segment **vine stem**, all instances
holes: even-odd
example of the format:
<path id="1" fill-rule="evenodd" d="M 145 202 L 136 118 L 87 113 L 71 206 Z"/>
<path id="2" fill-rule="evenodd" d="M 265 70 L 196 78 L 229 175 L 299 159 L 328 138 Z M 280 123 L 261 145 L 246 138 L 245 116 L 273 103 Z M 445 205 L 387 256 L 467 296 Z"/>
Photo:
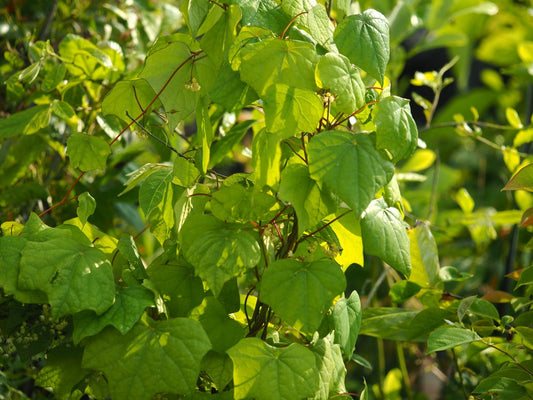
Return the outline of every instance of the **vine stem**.
<path id="1" fill-rule="evenodd" d="M 339 125 L 343 123 L 352 117 L 358 114 L 363 111 L 366 107 L 373 104 L 377 104 L 378 102 L 376 99 L 375 101 L 371 101 L 367 103 L 361 107 L 353 113 L 346 117 L 336 123 L 335 122 L 335 126 Z"/>
<path id="2" fill-rule="evenodd" d="M 297 243 L 299 243 L 308 238 L 311 237 L 317 233 L 324 229 L 330 225 L 334 222 L 338 220 L 349 213 L 353 211 L 351 209 L 346 211 L 337 217 L 327 223 L 321 227 L 317 229 L 309 234 L 306 235 L 299 239 Z"/>
<path id="3" fill-rule="evenodd" d="M 201 51 L 198 52 L 194 52 L 175 69 L 167 80 L 163 86 L 149 104 L 144 110 L 141 108 L 142 112 L 125 127 L 109 144 L 110 148 L 121 136 L 127 130 L 144 115 L 147 111 L 155 102 L 160 96 L 163 92 L 168 86 L 173 78 L 180 69 L 187 63 L 203 52 Z M 82 171 L 82 172 L 70 188 L 65 196 L 62 200 L 41 213 L 37 216 L 41 217 L 57 207 L 63 204 L 67 201 L 68 197 L 81 178 L 85 175 L 86 171 Z"/>
<path id="4" fill-rule="evenodd" d="M 282 39 L 283 39 L 286 33 L 286 32 L 298 17 L 304 14 L 305 14 L 309 13 L 306 11 L 302 11 L 304 12 L 301 12 L 296 15 L 290 20 L 288 24 L 283 31 L 280 37 Z"/>
<path id="5" fill-rule="evenodd" d="M 511 359 L 513 363 L 522 369 L 531 376 L 533 377 L 533 371 L 530 370 L 526 367 L 515 357 L 506 351 L 491 343 L 486 341 L 487 340 L 482 339 L 482 342 L 486 345 L 500 352 L 505 355 Z"/>

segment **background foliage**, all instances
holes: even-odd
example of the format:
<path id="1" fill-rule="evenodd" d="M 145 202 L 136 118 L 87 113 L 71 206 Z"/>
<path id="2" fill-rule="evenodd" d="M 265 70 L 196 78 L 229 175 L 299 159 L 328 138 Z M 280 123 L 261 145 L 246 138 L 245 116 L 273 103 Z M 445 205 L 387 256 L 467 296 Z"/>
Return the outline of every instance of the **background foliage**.
<path id="1" fill-rule="evenodd" d="M 163 1 L 11 1 L 1 3 L 0 119 L 0 236 L 2 364 L 0 395 L 6 398 L 98 398 L 198 398 L 322 398 L 349 393 L 380 399 L 532 398 L 532 272 L 530 256 L 531 175 L 529 171 L 533 90 L 533 17 L 527 1 L 327 1 L 322 5 L 304 1 L 167 2 Z M 274 70 L 282 64 L 291 72 L 273 76 L 259 71 Z M 354 147 L 352 132 L 375 131 L 375 136 L 359 136 Z"/>

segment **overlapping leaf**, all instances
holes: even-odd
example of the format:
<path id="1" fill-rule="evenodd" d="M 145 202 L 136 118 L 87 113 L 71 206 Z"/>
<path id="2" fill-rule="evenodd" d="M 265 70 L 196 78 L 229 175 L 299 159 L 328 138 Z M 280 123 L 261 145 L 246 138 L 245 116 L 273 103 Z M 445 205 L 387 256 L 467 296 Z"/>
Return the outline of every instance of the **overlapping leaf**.
<path id="1" fill-rule="evenodd" d="M 319 326 L 324 315 L 330 306 L 334 297 L 344 290 L 346 284 L 346 280 L 339 265 L 329 260 L 309 262 L 302 262 L 292 259 L 282 259 L 273 263 L 266 269 L 261 282 L 261 290 L 260 299 L 271 306 L 275 313 L 295 328 L 305 333 L 312 334 Z"/>
<path id="2" fill-rule="evenodd" d="M 311 177 L 320 183 L 326 185 L 351 208 L 358 216 L 364 211 L 379 189 L 389 182 L 394 174 L 394 166 L 381 153 L 376 150 L 370 137 L 364 134 L 352 134 L 348 132 L 336 131 L 326 131 L 314 137 L 311 141 L 308 148 L 309 158 L 309 169 Z"/>
<path id="3" fill-rule="evenodd" d="M 113 328 L 109 327 L 89 341 L 84 351 L 82 367 L 103 371 L 109 383 L 110 394 L 112 398 L 122 399 L 143 400 L 161 392 L 180 394 L 188 394 L 194 391 L 200 370 L 200 362 L 211 347 L 209 339 L 199 322 L 185 318 L 177 318 L 164 321 L 154 321 L 144 317 L 127 334 L 123 335 Z"/>
<path id="4" fill-rule="evenodd" d="M 235 399 L 244 399 L 253 398 L 257 400 L 272 400 L 306 398 L 314 395 L 317 387 L 318 375 L 314 354 L 302 345 L 295 343 L 283 348 L 274 348 L 258 338 L 248 338 L 240 340 L 237 344 L 227 351 L 233 362 L 234 368 Z"/>
<path id="5" fill-rule="evenodd" d="M 354 350 L 356 341 L 361 327 L 362 315 L 361 303 L 358 295 L 356 291 L 353 291 L 348 299 L 343 297 L 336 302 L 331 315 L 334 329 L 334 339 L 335 343 L 339 344 L 345 359 L 350 359 Z"/>
<path id="6" fill-rule="evenodd" d="M 111 152 L 109 145 L 103 138 L 80 133 L 73 133 L 67 141 L 67 154 L 70 159 L 71 165 L 84 171 L 88 171 L 96 169 L 105 170 L 107 158 Z"/>
<path id="7" fill-rule="evenodd" d="M 349 59 L 341 54 L 331 52 L 323 56 L 317 64 L 316 73 L 317 86 L 330 91 L 336 95 L 334 106 L 340 111 L 347 114 L 351 114 L 364 105 L 365 101 L 365 87 L 362 81 L 359 70 L 353 66 Z"/>
<path id="8" fill-rule="evenodd" d="M 315 91 L 314 70 L 318 57 L 312 44 L 300 41 L 272 38 L 255 43 L 248 44 L 240 51 L 239 56 L 233 63 L 233 68 L 240 71 L 241 79 L 248 84 L 261 96 L 265 95 L 269 87 L 275 84 L 283 84 L 295 88 L 311 91 Z"/>
<path id="9" fill-rule="evenodd" d="M 323 188 L 321 189 L 313 179 L 309 176 L 309 169 L 304 164 L 293 164 L 286 167 L 283 171 L 279 191 L 279 196 L 283 201 L 290 202 L 295 209 L 298 220 L 298 226 L 299 234 L 302 235 L 304 231 L 317 225 L 325 216 L 334 211 L 336 205 L 336 201 L 329 190 Z"/>
<path id="10" fill-rule="evenodd" d="M 235 225 L 227 224 L 209 215 L 192 215 L 187 220 L 180 231 L 181 245 L 186 259 L 194 266 L 196 274 L 200 276 L 208 285 L 215 295 L 219 294 L 225 282 L 251 268 L 259 262 L 260 256 L 260 249 L 257 237 L 252 231 L 242 229 L 242 225 Z"/>

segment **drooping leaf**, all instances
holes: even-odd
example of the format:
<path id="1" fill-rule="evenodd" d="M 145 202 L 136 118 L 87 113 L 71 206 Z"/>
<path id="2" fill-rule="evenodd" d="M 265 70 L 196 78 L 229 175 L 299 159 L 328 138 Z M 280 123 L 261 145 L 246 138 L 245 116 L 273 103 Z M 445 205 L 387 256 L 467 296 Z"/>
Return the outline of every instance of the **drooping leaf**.
<path id="1" fill-rule="evenodd" d="M 407 231 L 410 243 L 410 252 L 412 268 L 409 280 L 417 284 L 422 287 L 434 287 L 440 280 L 440 269 L 437 245 L 429 227 L 425 223 L 420 223 Z"/>
<path id="2" fill-rule="evenodd" d="M 259 244 L 257 240 L 258 236 L 251 231 L 242 229 L 243 225 L 235 225 L 227 224 L 210 215 L 191 215 L 184 224 L 180 232 L 181 245 L 184 256 L 194 267 L 196 272 L 207 284 L 217 297 L 225 282 L 239 275 L 248 269 L 254 267 L 259 261 L 261 254 Z"/>
<path id="3" fill-rule="evenodd" d="M 339 265 L 332 261 L 299 262 L 293 259 L 282 259 L 274 262 L 265 270 L 261 283 L 260 299 L 272 307 L 275 313 L 296 329 L 311 335 L 319 326 L 324 315 L 330 306 L 335 296 L 344 290 L 346 284 L 346 280 Z"/>
<path id="4" fill-rule="evenodd" d="M 184 187 L 188 187 L 193 185 L 200 175 L 200 171 L 196 167 L 194 163 L 186 159 L 181 157 L 177 157 L 174 161 L 173 167 L 173 171 L 174 175 L 173 182 L 179 185 Z M 209 157 L 206 158 L 209 159 Z"/>
<path id="5" fill-rule="evenodd" d="M 341 54 L 331 52 L 323 56 L 318 63 L 316 69 L 316 77 L 317 85 L 322 88 L 330 91 L 336 95 L 334 104 L 339 111 L 350 115 L 365 104 L 365 87 L 362 81 L 359 70 L 344 56 Z"/>
<path id="6" fill-rule="evenodd" d="M 81 169 L 83 171 L 88 171 L 96 169 L 105 170 L 107 158 L 111 152 L 109 145 L 103 138 L 80 133 L 73 133 L 67 141 L 67 154 L 73 167 Z"/>
<path id="7" fill-rule="evenodd" d="M 314 132 L 323 113 L 323 103 L 313 91 L 301 89 L 284 84 L 279 84 L 275 83 L 268 87 L 263 97 L 266 125 L 267 131 L 283 139 L 291 137 L 302 132 Z"/>
<path id="8" fill-rule="evenodd" d="M 197 134 L 201 139 L 201 159 L 201 163 L 198 163 L 201 171 L 204 175 L 206 173 L 210 158 L 210 147 L 213 140 L 214 134 L 209 114 L 207 97 L 203 97 L 199 102 L 196 111 Z"/>
<path id="9" fill-rule="evenodd" d="M 84 311 L 74 315 L 74 330 L 72 334 L 74 343 L 78 344 L 83 338 L 95 335 L 102 331 L 106 326 L 110 325 L 114 327 L 122 334 L 126 334 L 137 322 L 141 317 L 146 307 L 155 305 L 154 301 L 153 294 L 145 288 L 140 286 L 132 286 L 120 290 L 116 295 L 114 304 L 104 313 L 98 316 L 93 311 Z"/>
<path id="10" fill-rule="evenodd" d="M 354 134 L 338 131 L 327 131 L 315 136 L 310 142 L 308 147 L 310 176 L 321 184 L 325 184 L 349 206 L 358 217 L 364 211 L 379 189 L 389 182 L 394 174 L 394 167 L 383 155 L 376 150 L 370 137 L 365 134 Z"/>
<path id="11" fill-rule="evenodd" d="M 314 72 L 318 57 L 314 48 L 310 43 L 292 40 L 284 40 L 276 38 L 270 38 L 259 42 L 249 44 L 240 50 L 239 57 L 233 64 L 233 68 L 240 71 L 241 79 L 252 87 L 260 96 L 264 96 L 273 84 L 283 84 L 293 88 L 315 91 Z"/>
<path id="12" fill-rule="evenodd" d="M 107 328 L 89 341 L 84 350 L 82 367 L 103 371 L 109 383 L 110 394 L 112 398 L 126 398 L 134 400 L 144 400 L 162 391 L 176 394 L 189 394 L 195 389 L 200 369 L 200 362 L 211 346 L 207 336 L 199 322 L 185 318 L 177 318 L 164 321 L 154 321 L 144 317 L 125 336 L 113 328 Z"/>
<path id="13" fill-rule="evenodd" d="M 335 261 L 341 265 L 344 271 L 352 264 L 364 265 L 363 243 L 361 233 L 360 219 L 355 216 L 353 212 L 346 213 L 346 209 L 341 208 L 331 217 L 339 218 L 330 224 L 340 244 L 340 253 L 335 257 Z"/>
<path id="14" fill-rule="evenodd" d="M 378 149 L 387 149 L 392 155 L 392 162 L 395 163 L 401 159 L 409 157 L 415 151 L 418 141 L 418 132 L 415 121 L 412 116 L 408 100 L 395 96 L 391 96 L 384 99 L 379 102 L 374 109 L 373 114 L 373 120 L 376 127 L 376 145 Z"/>
<path id="15" fill-rule="evenodd" d="M 380 258 L 399 272 L 409 278 L 411 271 L 410 243 L 408 234 L 401 214 L 396 208 L 388 207 L 383 198 L 372 201 L 366 210 L 361 221 L 361 230 L 362 234 L 364 251 L 368 254 L 374 255 Z"/>
<path id="16" fill-rule="evenodd" d="M 148 216 L 168 197 L 171 190 L 171 183 L 173 179 L 173 168 L 168 167 L 158 170 L 147 177 L 141 186 L 139 193 L 139 203 L 145 215 Z"/>
<path id="17" fill-rule="evenodd" d="M 360 14 L 350 15 L 340 22 L 334 33 L 334 40 L 340 52 L 346 56 L 356 65 L 366 71 L 383 84 L 386 67 L 388 63 L 390 55 L 390 45 L 388 21 L 382 14 L 375 10 L 369 9 Z"/>
<path id="18" fill-rule="evenodd" d="M 36 242 L 31 241 L 26 244 L 20 262 L 19 286 L 23 289 L 40 290 L 46 293 L 52 309 L 52 314 L 56 317 L 72 314 L 85 310 L 92 310 L 101 315 L 113 304 L 115 294 L 112 267 L 105 254 L 98 249 L 81 244 L 71 239 L 63 237 Z"/>
<path id="19" fill-rule="evenodd" d="M 304 164 L 291 164 L 283 170 L 278 194 L 281 200 L 291 203 L 295 210 L 298 220 L 298 228 L 300 236 L 308 229 L 313 227 L 318 224 L 321 220 L 335 209 L 336 205 L 336 201 L 333 197 L 330 191 L 324 188 L 322 190 L 313 179 L 309 176 L 309 169 Z"/>
<path id="20" fill-rule="evenodd" d="M 87 191 L 78 196 L 78 203 L 77 214 L 82 224 L 86 223 L 89 216 L 93 214 L 96 208 L 96 201 Z"/>
<path id="21" fill-rule="evenodd" d="M 314 354 L 302 345 L 295 343 L 283 348 L 272 347 L 258 338 L 244 338 L 227 351 L 234 364 L 234 372 L 233 376 L 235 387 L 235 399 L 253 398 L 257 400 L 270 400 L 306 398 L 314 395 L 317 388 L 318 374 Z"/>
<path id="22" fill-rule="evenodd" d="M 361 326 L 362 316 L 361 302 L 356 291 L 353 291 L 348 299 L 343 297 L 336 302 L 331 314 L 334 330 L 334 342 L 340 345 L 345 360 L 349 360 L 351 358 L 359 332 Z"/>
<path id="23" fill-rule="evenodd" d="M 430 353 L 444 350 L 471 343 L 481 339 L 475 332 L 463 328 L 453 327 L 443 327 L 434 331 L 429 335 L 427 353 Z"/>
<path id="24" fill-rule="evenodd" d="M 315 354 L 316 361 L 319 374 L 319 388 L 313 399 L 318 400 L 330 398 L 332 396 L 343 398 L 340 394 L 346 392 L 345 383 L 346 370 L 339 345 L 331 343 L 330 336 L 319 340 L 310 347 L 311 351 Z"/>

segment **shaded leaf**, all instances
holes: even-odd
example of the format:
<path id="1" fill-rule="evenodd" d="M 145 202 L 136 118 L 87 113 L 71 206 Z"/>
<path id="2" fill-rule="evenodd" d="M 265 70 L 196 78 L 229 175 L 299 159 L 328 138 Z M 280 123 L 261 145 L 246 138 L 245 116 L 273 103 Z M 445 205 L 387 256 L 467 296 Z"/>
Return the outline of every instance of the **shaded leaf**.
<path id="1" fill-rule="evenodd" d="M 107 158 L 111 152 L 109 145 L 103 138 L 80 133 L 73 133 L 67 141 L 67 155 L 70 159 L 70 162 L 73 167 L 81 169 L 83 171 L 88 171 L 96 169 L 105 170 Z"/>
<path id="2" fill-rule="evenodd" d="M 502 190 L 524 190 L 533 191 L 533 164 L 528 164 L 516 172 L 510 179 Z"/>

